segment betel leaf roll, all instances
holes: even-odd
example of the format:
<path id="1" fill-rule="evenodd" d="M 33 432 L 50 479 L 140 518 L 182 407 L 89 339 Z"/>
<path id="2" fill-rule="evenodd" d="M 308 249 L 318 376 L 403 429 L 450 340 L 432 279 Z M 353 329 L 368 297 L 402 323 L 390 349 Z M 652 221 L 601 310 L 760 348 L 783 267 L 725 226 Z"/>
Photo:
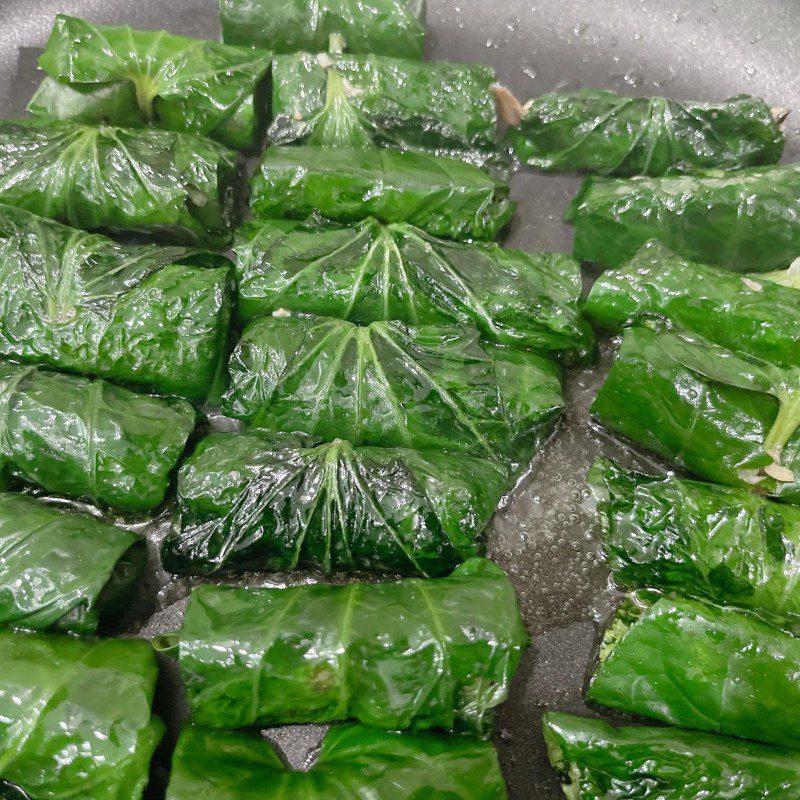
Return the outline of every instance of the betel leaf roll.
<path id="1" fill-rule="evenodd" d="M 53 30 L 38 65 L 48 74 L 27 108 L 33 114 L 50 118 L 135 127 L 151 124 L 164 129 L 207 136 L 235 149 L 249 149 L 258 144 L 259 131 L 263 131 L 260 107 L 263 103 L 261 85 L 270 68 L 271 53 L 182 36 L 163 31 L 139 30 L 124 26 L 97 25 L 82 19 L 61 14 L 56 16 Z"/>
<path id="2" fill-rule="evenodd" d="M 104 126 L 96 127 L 61 120 L 45 125 L 38 121 L 8 121 L 0 123 L 0 201 L 80 228 L 155 235 L 179 243 L 223 246 L 231 240 L 234 211 L 234 187 L 238 171 L 236 155 L 225 147 L 203 137 L 149 128 L 131 129 Z"/>
<path id="3" fill-rule="evenodd" d="M 178 477 L 178 517 L 162 548 L 162 561 L 168 572 L 200 574 L 241 570 L 281 571 L 309 567 L 327 571 L 349 569 L 427 576 L 447 574 L 460 562 L 479 553 L 481 533 L 509 484 L 506 472 L 489 460 L 432 451 L 424 452 L 400 448 L 356 448 L 340 439 L 328 444 L 305 443 L 294 437 L 256 430 L 245 433 L 215 433 L 205 438 L 181 468 Z"/>
<path id="4" fill-rule="evenodd" d="M 103 381 L 50 372 L 36 367 L 0 362 L 0 456 L 10 475 L 41 486 L 47 491 L 87 499 L 128 513 L 151 511 L 163 501 L 173 470 L 195 425 L 195 411 L 186 401 L 139 394 Z"/>
<path id="5" fill-rule="evenodd" d="M 673 254 L 657 242 L 651 241 L 642 247 L 632 259 L 621 266 L 603 272 L 594 283 L 585 308 L 587 316 L 600 326 L 615 331 L 639 317 L 660 315 L 685 330 L 696 333 L 724 347 L 785 367 L 800 367 L 800 343 L 797 333 L 800 328 L 800 291 L 757 276 L 746 276 L 689 261 Z"/>
<path id="6" fill-rule="evenodd" d="M 247 326 L 229 361 L 230 385 L 223 402 L 224 413 L 259 427 L 319 436 L 326 441 L 342 437 L 357 446 L 364 445 L 459 451 L 491 459 L 525 461 L 552 430 L 563 404 L 557 366 L 536 354 L 481 342 L 476 331 L 456 326 L 422 326 L 414 328 L 398 322 L 375 322 L 363 327 L 338 319 L 291 315 L 258 318 Z"/>
<path id="7" fill-rule="evenodd" d="M 800 505 L 800 490 L 797 477 L 800 473 L 800 385 L 796 368 L 781 368 L 767 362 L 726 349 L 696 335 L 676 330 L 661 330 L 641 325 L 625 330 L 621 347 L 605 382 L 592 405 L 592 413 L 603 425 L 657 452 L 703 478 L 729 486 L 750 486 Z"/>
<path id="8" fill-rule="evenodd" d="M 755 610 L 779 617 L 799 617 L 800 611 L 800 509 L 781 503 L 773 503 L 748 490 L 671 477 L 655 477 L 625 470 L 609 460 L 597 460 L 589 474 L 589 484 L 597 500 L 603 525 L 603 549 L 616 582 L 626 586 L 650 586 Z"/>
<path id="9" fill-rule="evenodd" d="M 762 99 L 741 94 L 719 103 L 681 102 L 662 97 L 636 98 L 622 96 L 609 90 L 581 89 L 573 92 L 552 92 L 533 99 L 524 105 L 519 125 L 509 128 L 506 141 L 521 164 L 554 172 L 581 171 L 603 175 L 631 176 L 635 175 L 658 176 L 717 168 L 730 170 L 778 162 L 785 140 L 773 112 Z"/>
<path id="10" fill-rule="evenodd" d="M 151 756 L 162 735 L 163 725 L 150 715 L 158 668 L 151 645 L 143 641 L 116 639 L 87 641 L 64 635 L 0 632 L 0 795 L 4 786 L 17 787 L 25 794 L 10 794 L 12 798 L 27 796 L 36 800 L 57 800 L 70 797 L 90 797 L 94 800 L 140 800 L 147 782 Z"/>
<path id="11" fill-rule="evenodd" d="M 762 800 L 800 796 L 800 755 L 795 751 L 711 734 L 666 727 L 631 726 L 616 728 L 603 721 L 547 711 L 543 718 L 543 729 L 551 763 L 561 778 L 565 796 L 571 800 L 629 800 L 635 798 L 658 800 L 691 800 L 733 798 L 740 800 Z"/>
<path id="12" fill-rule="evenodd" d="M 639 594 L 627 599 L 608 628 L 600 652 L 599 664 L 588 688 L 587 699 L 604 706 L 657 719 L 666 723 L 793 748 L 800 747 L 800 685 L 796 677 L 800 671 L 800 639 L 754 615 L 732 608 L 680 597 L 654 597 Z"/>
<path id="13" fill-rule="evenodd" d="M 269 139 L 278 145 L 299 142 L 322 146 L 355 147 L 377 145 L 423 150 L 481 163 L 496 154 L 497 111 L 491 88 L 496 78 L 493 68 L 484 65 L 449 62 L 423 62 L 368 55 L 296 53 L 274 57 L 272 71 L 272 120 Z"/>
<path id="14" fill-rule="evenodd" d="M 288 769 L 268 741 L 242 733 L 210 731 L 188 726 L 181 732 L 174 757 L 167 800 L 373 800 L 377 798 L 446 798 L 450 800 L 506 800 L 507 795 L 494 748 L 490 743 L 465 737 L 449 738 L 434 735 L 391 732 L 358 725 L 338 725 L 325 734 L 318 757 L 307 771 Z"/>
<path id="15" fill-rule="evenodd" d="M 392 57 L 422 59 L 424 55 L 425 31 L 425 0 L 218 0 L 223 39 L 226 43 L 261 47 L 280 53 L 327 51 L 331 35 L 341 35 L 349 51 L 355 53 L 379 53 Z"/>
<path id="16" fill-rule="evenodd" d="M 385 225 L 371 218 L 350 227 L 342 227 L 282 220 L 248 223 L 238 231 L 235 244 L 239 315 L 246 321 L 282 309 L 324 315 L 364 323 L 383 320 L 397 320 L 416 325 L 459 322 L 475 325 L 486 340 L 565 355 L 568 359 L 590 356 L 595 350 L 591 329 L 581 316 L 581 267 L 569 256 L 559 253 L 525 253 L 489 243 L 458 243 L 436 238 L 408 224 Z"/>
<path id="17" fill-rule="evenodd" d="M 146 561 L 145 541 L 136 534 L 111 526 L 89 515 L 62 510 L 25 495 L 2 492 L 0 496 L 0 625 L 37 629 L 54 629 L 85 633 L 91 633 L 117 613 L 126 610 Z"/>
<path id="18" fill-rule="evenodd" d="M 795 212 L 800 200 L 800 164 L 750 168 L 730 173 L 712 172 L 696 176 L 621 179 L 589 177 L 566 211 L 565 219 L 575 224 L 574 255 L 577 259 L 596 262 L 606 266 L 615 266 L 632 257 L 646 241 L 656 239 L 677 254 L 688 259 L 737 271 L 759 272 L 788 266 L 800 253 L 800 216 Z"/>
<path id="19" fill-rule="evenodd" d="M 205 401 L 225 359 L 231 303 L 231 264 L 225 257 L 208 252 L 150 245 L 123 245 L 103 236 L 73 229 L 14 207 L 0 204 L 0 355 L 26 362 L 38 363 L 68 371 L 96 375 L 145 389 Z"/>
<path id="20" fill-rule="evenodd" d="M 378 148 L 367 149 L 278 146 L 268 148 L 251 182 L 250 208 L 257 219 L 284 217 L 303 219 L 316 212 L 326 218 L 344 223 L 356 222 L 371 216 L 385 223 L 407 222 L 435 236 L 454 239 L 495 239 L 512 220 L 516 204 L 508 199 L 509 185 L 496 179 L 477 167 L 459 160 L 420 153 Z"/>
<path id="21" fill-rule="evenodd" d="M 445 578 L 415 579 L 379 584 L 353 583 L 337 586 L 318 584 L 279 589 L 246 589 L 205 585 L 193 589 L 180 637 L 179 660 L 193 723 L 215 728 L 357 719 L 363 723 L 393 730 L 438 728 L 487 735 L 492 726 L 492 709 L 506 698 L 510 681 L 528 641 L 511 584 L 499 566 L 482 559 L 470 559 Z"/>

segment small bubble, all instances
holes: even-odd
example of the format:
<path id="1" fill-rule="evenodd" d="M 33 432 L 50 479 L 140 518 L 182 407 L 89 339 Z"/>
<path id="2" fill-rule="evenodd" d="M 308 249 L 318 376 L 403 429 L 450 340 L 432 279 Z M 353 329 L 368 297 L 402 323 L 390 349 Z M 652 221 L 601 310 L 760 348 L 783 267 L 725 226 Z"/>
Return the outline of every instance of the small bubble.
<path id="1" fill-rule="evenodd" d="M 537 75 L 536 70 L 532 66 L 528 65 L 523 65 L 521 69 L 526 76 L 531 79 L 535 79 Z"/>
<path id="2" fill-rule="evenodd" d="M 634 35 L 634 39 L 638 41 L 639 40 L 641 40 L 642 36 L 642 35 L 640 32 L 636 32 Z"/>
<path id="3" fill-rule="evenodd" d="M 745 64 L 744 70 L 747 76 L 752 77 L 756 72 L 757 71 L 755 66 L 751 64 L 747 64 L 746 66 Z"/>

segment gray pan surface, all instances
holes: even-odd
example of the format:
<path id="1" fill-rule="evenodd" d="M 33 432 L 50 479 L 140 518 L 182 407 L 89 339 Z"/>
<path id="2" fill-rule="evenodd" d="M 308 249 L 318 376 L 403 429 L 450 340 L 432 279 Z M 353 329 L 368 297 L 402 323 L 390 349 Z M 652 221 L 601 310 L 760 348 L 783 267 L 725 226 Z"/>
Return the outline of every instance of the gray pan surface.
<path id="1" fill-rule="evenodd" d="M 785 160 L 796 160 L 800 151 L 800 77 L 795 56 L 800 50 L 800 4 L 783 0 L 684 0 L 678 3 L 658 0 L 429 0 L 429 58 L 487 62 L 521 99 L 557 88 L 606 87 L 631 94 L 665 94 L 680 99 L 720 99 L 743 92 L 764 96 L 769 103 L 794 109 L 785 126 L 788 139 Z M 543 708 L 589 713 L 580 700 L 599 628 L 615 602 L 598 548 L 593 504 L 585 487 L 585 473 L 596 455 L 604 454 L 630 465 L 658 471 L 659 465 L 590 427 L 587 410 L 607 368 L 612 346 L 604 341 L 601 362 L 596 369 L 567 373 L 568 410 L 561 428 L 492 521 L 489 553 L 506 569 L 515 585 L 534 645 L 520 669 L 510 698 L 498 714 L 496 740 L 512 800 L 554 800 L 562 796 L 548 765 L 539 727 Z M 219 36 L 215 0 L 0 0 L 0 113 L 6 117 L 21 115 L 39 79 L 35 62 L 57 12 L 77 14 L 102 23 L 126 23 L 204 37 Z M 544 176 L 527 173 L 514 176 L 513 192 L 520 206 L 507 244 L 530 250 L 571 250 L 572 232 L 561 220 L 562 211 L 580 183 L 575 176 Z M 155 635 L 178 627 L 188 588 L 186 581 L 172 582 L 153 563 L 132 633 Z M 304 765 L 320 736 L 320 727 L 284 728 L 270 733 L 292 765 Z M 179 684 L 168 668 L 160 686 L 158 704 L 174 735 L 181 713 Z M 170 743 L 162 749 L 149 796 L 162 797 Z M 250 583 L 275 586 L 309 576 L 255 576 Z M 164 522 L 147 527 L 154 542 L 164 531 Z"/>

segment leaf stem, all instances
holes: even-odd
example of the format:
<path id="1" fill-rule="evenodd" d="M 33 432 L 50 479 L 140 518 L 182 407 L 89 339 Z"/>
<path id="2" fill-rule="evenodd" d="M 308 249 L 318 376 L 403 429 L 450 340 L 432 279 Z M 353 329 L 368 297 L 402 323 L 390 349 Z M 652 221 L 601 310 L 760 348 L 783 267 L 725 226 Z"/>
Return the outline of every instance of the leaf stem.
<path id="1" fill-rule="evenodd" d="M 789 389 L 776 395 L 779 402 L 778 413 L 764 441 L 764 448 L 768 453 L 781 455 L 783 449 L 800 425 L 800 389 Z M 773 455 L 774 459 L 780 464 L 780 460 Z"/>

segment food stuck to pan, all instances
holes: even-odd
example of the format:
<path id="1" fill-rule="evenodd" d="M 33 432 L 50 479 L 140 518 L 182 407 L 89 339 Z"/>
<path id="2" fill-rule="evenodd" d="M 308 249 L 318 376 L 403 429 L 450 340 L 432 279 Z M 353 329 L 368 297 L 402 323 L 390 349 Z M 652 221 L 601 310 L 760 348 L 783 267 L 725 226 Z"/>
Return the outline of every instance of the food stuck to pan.
<path id="1" fill-rule="evenodd" d="M 530 796 L 503 779 L 511 740 L 529 770 L 540 747 L 569 800 L 790 800 L 800 794 L 800 555 L 799 171 L 782 162 L 787 111 L 751 94 L 697 101 L 627 96 L 596 88 L 550 91 L 522 103 L 502 84 L 502 70 L 476 62 L 425 60 L 425 3 L 411 0 L 218 0 L 222 40 L 58 14 L 38 62 L 44 73 L 24 118 L 0 122 L 0 794 L 2 800 L 281 800 L 521 800 Z M 541 516 L 513 554 L 521 561 L 558 512 L 532 488 L 540 475 L 597 507 L 594 540 L 603 553 L 617 607 L 602 626 L 586 691 L 586 715 L 565 714 L 568 690 L 522 699 L 529 675 L 530 609 L 547 590 L 516 563 L 494 564 L 492 519 L 519 484 Z M 573 253 L 522 251 L 501 243 L 517 223 L 513 169 L 589 175 L 564 212 L 574 227 Z M 652 469 L 632 470 L 601 453 L 588 475 L 554 474 L 550 436 L 575 414 L 598 352 L 595 329 L 616 351 L 590 408 L 595 423 L 638 452 Z M 329 728 L 305 761 L 287 759 L 268 728 L 312 724 Z M 546 706 L 541 734 L 532 713 L 523 737 L 494 723 L 504 703 Z M 595 718 L 608 712 L 638 715 L 647 725 Z M 547 669 L 563 674 L 558 649 Z"/>

